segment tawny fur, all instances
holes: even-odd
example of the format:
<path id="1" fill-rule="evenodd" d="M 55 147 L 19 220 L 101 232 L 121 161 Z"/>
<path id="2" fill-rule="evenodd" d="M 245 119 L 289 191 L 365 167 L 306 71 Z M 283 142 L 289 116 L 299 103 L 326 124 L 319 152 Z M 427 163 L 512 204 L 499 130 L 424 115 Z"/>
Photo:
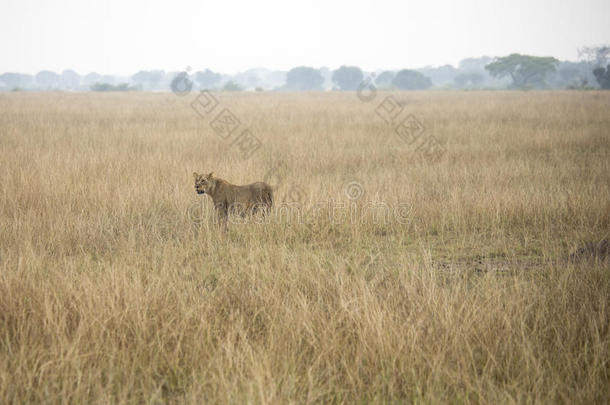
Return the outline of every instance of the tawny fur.
<path id="1" fill-rule="evenodd" d="M 213 176 L 213 172 L 206 175 L 202 175 L 195 172 L 193 174 L 195 181 L 195 189 L 198 194 L 208 194 L 212 199 L 219 218 L 221 223 L 226 227 L 227 219 L 229 213 L 235 213 L 243 216 L 260 212 L 267 215 L 270 211 L 273 203 L 273 192 L 271 186 L 263 182 L 258 182 L 247 185 L 234 185 L 222 179 Z"/>

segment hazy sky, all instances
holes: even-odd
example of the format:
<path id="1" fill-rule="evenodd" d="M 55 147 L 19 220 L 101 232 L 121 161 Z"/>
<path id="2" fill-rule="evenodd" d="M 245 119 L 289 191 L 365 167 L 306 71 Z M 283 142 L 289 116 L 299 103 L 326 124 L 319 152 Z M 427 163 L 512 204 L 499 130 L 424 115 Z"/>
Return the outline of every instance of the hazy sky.
<path id="1" fill-rule="evenodd" d="M 0 0 L 0 72 L 13 71 L 33 73 L 46 68 L 58 72 L 71 68 L 80 73 L 130 74 L 143 69 L 183 70 L 188 66 L 195 70 L 207 68 L 229 74 L 255 67 L 286 69 L 300 65 L 335 68 L 343 64 L 357 65 L 366 70 L 408 68 L 430 65 L 454 64 L 466 57 L 507 55 L 514 52 L 556 57 L 562 60 L 576 60 L 578 46 L 610 43 L 610 0 L 414 1 L 280 1 L 198 1 L 176 0 L 168 1 Z"/>

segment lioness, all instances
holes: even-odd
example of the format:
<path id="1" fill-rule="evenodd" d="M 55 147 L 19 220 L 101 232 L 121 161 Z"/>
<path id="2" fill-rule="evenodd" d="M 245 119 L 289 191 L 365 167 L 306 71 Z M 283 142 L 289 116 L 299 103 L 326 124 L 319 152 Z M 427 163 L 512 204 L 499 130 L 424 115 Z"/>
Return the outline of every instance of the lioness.
<path id="1" fill-rule="evenodd" d="M 239 214 L 243 216 L 260 212 L 264 214 L 268 214 L 273 204 L 273 195 L 272 188 L 267 184 L 263 182 L 258 182 L 247 185 L 233 185 L 222 179 L 214 177 L 212 172 L 207 175 L 201 175 L 195 172 L 193 174 L 195 181 L 195 189 L 198 194 L 208 194 L 212 199 L 221 224 L 226 228 L 228 216 L 229 212 Z"/>

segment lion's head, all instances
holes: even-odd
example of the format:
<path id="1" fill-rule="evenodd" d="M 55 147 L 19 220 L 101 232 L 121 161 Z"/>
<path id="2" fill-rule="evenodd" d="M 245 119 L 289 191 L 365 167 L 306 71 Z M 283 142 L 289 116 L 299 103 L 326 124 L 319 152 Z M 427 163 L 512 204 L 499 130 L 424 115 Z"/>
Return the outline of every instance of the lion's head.
<path id="1" fill-rule="evenodd" d="M 202 194 L 209 193 L 214 189 L 215 185 L 215 180 L 213 177 L 213 171 L 207 175 L 199 174 L 195 172 L 193 174 L 195 181 L 195 189 L 198 194 Z"/>

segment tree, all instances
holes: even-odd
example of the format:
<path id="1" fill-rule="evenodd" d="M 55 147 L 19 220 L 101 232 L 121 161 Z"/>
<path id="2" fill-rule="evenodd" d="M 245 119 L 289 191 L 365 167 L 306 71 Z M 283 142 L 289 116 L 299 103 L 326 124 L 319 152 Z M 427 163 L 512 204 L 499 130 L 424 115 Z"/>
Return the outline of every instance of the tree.
<path id="1" fill-rule="evenodd" d="M 43 70 L 36 74 L 35 76 L 37 84 L 45 88 L 49 89 L 57 86 L 59 82 L 59 77 L 56 73 L 51 71 Z"/>
<path id="2" fill-rule="evenodd" d="M 208 69 L 204 71 L 195 72 L 194 76 L 195 80 L 199 85 L 200 89 L 212 89 L 220 82 L 222 78 L 221 74 L 212 71 Z"/>
<path id="3" fill-rule="evenodd" d="M 32 80 L 32 76 L 24 74 L 8 72 L 0 75 L 0 81 L 6 85 L 8 89 L 16 89 L 28 86 L 30 85 Z"/>
<path id="4" fill-rule="evenodd" d="M 578 49 L 578 54 L 581 60 L 592 68 L 592 73 L 602 89 L 609 89 L 609 75 L 610 65 L 608 64 L 610 61 L 610 45 L 603 45 L 605 46 L 591 47 L 585 47 Z M 603 67 L 607 65 L 607 68 Z"/>
<path id="5" fill-rule="evenodd" d="M 84 76 L 82 81 L 84 86 L 90 86 L 101 81 L 101 75 L 97 73 L 93 72 L 91 72 Z"/>
<path id="6" fill-rule="evenodd" d="M 375 83 L 378 87 L 383 88 L 387 88 L 391 87 L 392 83 L 392 81 L 395 77 L 395 73 L 391 71 L 384 71 L 376 78 Z"/>
<path id="7" fill-rule="evenodd" d="M 61 75 L 60 80 L 60 84 L 62 88 L 69 89 L 73 89 L 71 90 L 77 89 L 80 85 L 81 77 L 75 71 L 71 70 L 64 70 Z"/>
<path id="8" fill-rule="evenodd" d="M 508 55 L 510 56 L 496 58 L 493 62 L 485 66 L 491 75 L 498 78 L 510 76 L 513 82 L 512 87 L 523 89 L 529 88 L 534 86 L 539 87 L 544 87 L 546 83 L 544 82 L 545 76 L 549 73 L 554 72 L 559 61 L 552 57 L 543 57 L 515 54 Z"/>
<path id="9" fill-rule="evenodd" d="M 100 83 L 106 83 L 116 85 L 114 84 L 119 84 L 117 78 L 111 75 L 101 75 L 99 79 Z"/>
<path id="10" fill-rule="evenodd" d="M 593 70 L 593 73 L 601 88 L 604 89 L 610 89 L 610 63 L 606 68 L 600 67 L 597 68 Z"/>
<path id="11" fill-rule="evenodd" d="M 231 80 L 235 81 L 239 85 L 244 88 L 250 90 L 254 89 L 258 87 L 263 88 L 268 88 L 273 86 L 269 78 L 273 73 L 267 69 L 261 68 L 254 68 L 236 74 L 231 77 Z M 281 81 L 280 85 L 285 82 L 285 78 Z"/>
<path id="12" fill-rule="evenodd" d="M 416 71 L 404 69 L 398 72 L 392 81 L 392 85 L 401 90 L 423 90 L 427 89 L 432 86 L 431 79 Z"/>
<path id="13" fill-rule="evenodd" d="M 187 71 L 181 71 L 174 74 L 170 73 L 170 77 L 173 76 L 173 77 L 170 83 L 170 88 L 173 93 L 179 96 L 184 96 L 190 93 L 192 89 L 193 85 L 193 81 L 191 80 L 190 76 Z"/>
<path id="14" fill-rule="evenodd" d="M 581 89 L 586 89 L 591 88 L 591 84 L 596 82 L 595 76 L 593 74 L 591 66 L 588 62 L 583 61 L 577 62 L 562 61 L 558 64 L 556 72 L 547 78 L 547 83 L 554 88 Z"/>
<path id="15" fill-rule="evenodd" d="M 324 82 L 324 79 L 318 70 L 308 67 L 301 66 L 292 69 L 287 73 L 286 82 L 286 88 L 290 90 L 299 91 L 311 91 L 322 90 L 322 86 Z"/>
<path id="16" fill-rule="evenodd" d="M 140 71 L 135 74 L 130 78 L 130 82 L 140 86 L 145 89 L 149 90 L 157 88 L 159 84 L 165 75 L 164 71 L 160 70 L 152 70 L 150 71 Z"/>
<path id="17" fill-rule="evenodd" d="M 15 88 L 19 87 L 19 84 L 21 80 L 20 74 L 18 73 L 14 73 L 8 72 L 1 75 L 0 76 L 0 82 L 2 82 L 6 87 L 11 88 Z"/>
<path id="18" fill-rule="evenodd" d="M 332 78 L 332 82 L 338 86 L 340 90 L 347 91 L 352 91 L 356 89 L 363 80 L 363 74 L 361 69 L 357 67 L 353 66 L 341 66 L 338 70 L 333 71 Z"/>
<path id="19" fill-rule="evenodd" d="M 468 58 L 464 59 L 459 62 L 458 69 L 462 71 L 480 71 L 485 72 L 485 66 L 492 62 L 494 60 L 488 56 L 483 56 L 478 58 Z"/>
<path id="20" fill-rule="evenodd" d="M 596 67 L 602 67 L 607 64 L 610 60 L 610 45 L 604 45 L 606 46 L 592 47 L 585 47 L 578 49 L 578 54 L 580 59 Z"/>
<path id="21" fill-rule="evenodd" d="M 480 73 L 474 72 L 464 73 L 459 74 L 454 78 L 454 82 L 457 87 L 464 88 L 469 88 L 478 87 L 482 83 L 484 78 Z"/>
<path id="22" fill-rule="evenodd" d="M 455 77 L 459 72 L 456 68 L 451 65 L 445 65 L 437 67 L 425 67 L 421 69 L 418 69 L 418 71 L 428 77 L 434 85 L 439 86 L 448 86 L 454 81 Z"/>

